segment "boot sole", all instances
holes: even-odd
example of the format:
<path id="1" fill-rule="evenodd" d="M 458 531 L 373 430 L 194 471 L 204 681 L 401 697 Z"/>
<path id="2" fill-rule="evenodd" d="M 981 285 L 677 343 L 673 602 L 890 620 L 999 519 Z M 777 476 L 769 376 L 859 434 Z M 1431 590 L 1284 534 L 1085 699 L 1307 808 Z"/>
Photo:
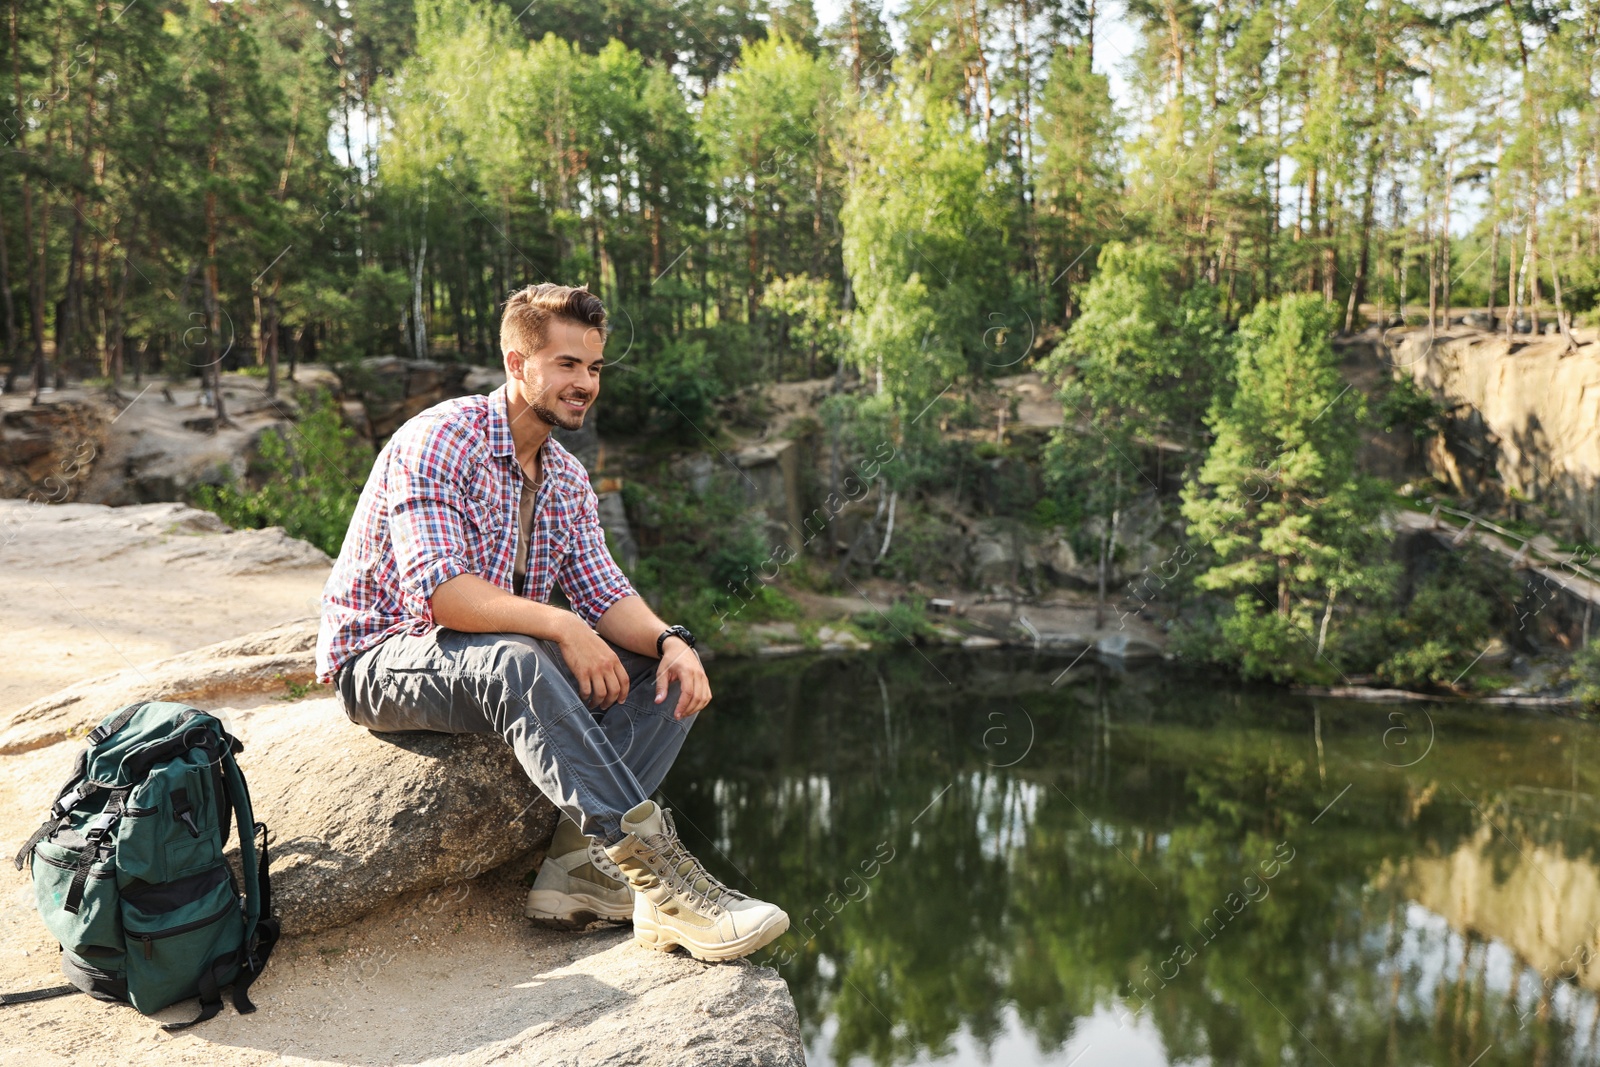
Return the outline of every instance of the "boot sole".
<path id="1" fill-rule="evenodd" d="M 630 923 L 633 917 L 633 908 L 619 914 L 608 911 L 603 905 L 585 898 L 547 891 L 533 891 L 525 907 L 525 916 L 537 924 L 547 928 L 565 931 L 582 930 L 593 922 Z"/>
<path id="2" fill-rule="evenodd" d="M 735 941 L 701 944 L 656 924 L 645 925 L 635 921 L 635 940 L 644 947 L 663 952 L 670 952 L 681 946 L 693 957 L 705 962 L 721 962 L 745 957 L 768 945 L 788 930 L 790 923 L 787 913 L 780 912 L 760 928 Z"/>

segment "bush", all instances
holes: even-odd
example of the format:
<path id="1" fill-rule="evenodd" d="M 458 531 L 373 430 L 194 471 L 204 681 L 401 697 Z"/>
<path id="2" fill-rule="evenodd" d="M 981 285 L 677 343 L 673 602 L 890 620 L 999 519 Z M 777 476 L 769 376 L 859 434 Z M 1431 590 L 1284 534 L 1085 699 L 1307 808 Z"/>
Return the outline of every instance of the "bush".
<path id="1" fill-rule="evenodd" d="M 1418 441 L 1429 437 L 1440 429 L 1445 409 L 1432 395 L 1419 388 L 1410 377 L 1396 379 L 1373 407 L 1373 415 L 1377 423 L 1383 430 L 1391 432 L 1398 430 L 1409 431 Z"/>
<path id="2" fill-rule="evenodd" d="M 640 546 L 640 560 L 631 577 L 642 592 L 662 605 L 660 609 L 667 617 L 680 619 L 696 633 L 721 629 L 722 619 L 736 615 L 751 622 L 778 603 L 765 597 L 762 575 L 770 577 L 782 566 L 785 558 L 765 542 L 764 514 L 749 505 L 742 482 L 730 479 L 726 470 L 718 470 L 703 494 L 663 474 L 655 485 L 632 479 L 624 485 L 624 502 Z"/>
<path id="3" fill-rule="evenodd" d="M 605 389 L 609 401 L 600 407 L 601 432 L 643 435 L 681 444 L 703 444 L 707 437 L 716 435 L 715 401 L 725 392 L 725 385 L 703 341 L 670 341 L 655 353 L 634 352 L 634 356 L 606 372 Z"/>
<path id="4" fill-rule="evenodd" d="M 1234 610 L 1223 618 L 1219 629 L 1222 641 L 1238 665 L 1239 673 L 1247 680 L 1269 679 L 1279 684 L 1321 679 L 1330 671 L 1325 667 L 1319 668 L 1315 653 L 1314 638 L 1303 629 L 1296 619 L 1262 609 L 1254 597 L 1245 593 L 1235 600 Z"/>
<path id="5" fill-rule="evenodd" d="M 1600 639 L 1582 648 L 1574 659 L 1572 673 L 1578 684 L 1575 694 L 1584 710 L 1590 712 L 1600 712 Z"/>
<path id="6" fill-rule="evenodd" d="M 1481 550 L 1437 555 L 1435 569 L 1421 580 L 1393 629 L 1392 641 L 1401 647 L 1376 667 L 1380 676 L 1402 686 L 1454 688 L 1482 652 L 1498 625 L 1510 623 L 1521 586 L 1497 561 L 1485 558 Z"/>
<path id="7" fill-rule="evenodd" d="M 1179 659 L 1193 664 L 1221 667 L 1252 681 L 1267 680 L 1280 684 L 1331 681 L 1338 675 L 1326 655 L 1318 658 L 1310 620 L 1302 615 L 1281 616 L 1264 608 L 1255 596 L 1241 593 L 1221 614 L 1207 614 L 1179 622 L 1172 628 L 1170 648 Z"/>
<path id="8" fill-rule="evenodd" d="M 194 504 L 213 512 L 234 528 L 283 527 L 290 535 L 308 541 L 330 555 L 338 554 L 374 457 L 371 448 L 344 424 L 340 407 L 329 394 L 320 390 L 307 405 L 303 416 L 285 435 L 268 430 L 261 439 L 258 461 L 251 467 L 260 488 L 252 489 L 233 483 L 198 488 L 193 497 Z"/>
<path id="9" fill-rule="evenodd" d="M 911 597 L 892 603 L 889 608 L 860 613 L 852 617 L 851 622 L 870 636 L 889 641 L 908 640 L 915 641 L 932 637 L 935 632 L 935 625 L 927 618 L 925 597 Z"/>

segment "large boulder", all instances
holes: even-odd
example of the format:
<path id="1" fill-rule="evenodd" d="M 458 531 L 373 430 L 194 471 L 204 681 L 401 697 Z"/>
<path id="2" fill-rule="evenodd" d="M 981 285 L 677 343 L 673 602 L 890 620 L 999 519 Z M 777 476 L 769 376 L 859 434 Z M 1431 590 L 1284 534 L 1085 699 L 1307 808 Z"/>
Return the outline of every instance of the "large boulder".
<path id="1" fill-rule="evenodd" d="M 502 738 L 415 732 L 379 735 L 350 723 L 334 697 L 324 696 L 283 705 L 266 705 L 227 716 L 245 746 L 239 760 L 248 778 L 256 817 L 270 826 L 273 890 L 286 930 L 302 934 L 348 923 L 402 893 L 467 880 L 519 857 L 533 863 L 555 829 L 557 811 L 531 783 Z"/>
<path id="2" fill-rule="evenodd" d="M 0 763 L 9 795 L 0 806 L 0 829 L 13 849 L 32 831 L 88 729 L 117 708 L 141 699 L 171 699 L 216 712 L 245 745 L 241 758 L 258 818 L 271 828 L 274 890 L 287 928 L 304 933 L 347 923 L 399 894 L 468 879 L 521 856 L 532 862 L 548 843 L 558 815 L 532 784 L 501 738 L 422 733 L 376 734 L 351 723 L 327 688 L 313 686 L 314 621 L 282 626 L 78 684 L 24 708 L 0 735 Z"/>

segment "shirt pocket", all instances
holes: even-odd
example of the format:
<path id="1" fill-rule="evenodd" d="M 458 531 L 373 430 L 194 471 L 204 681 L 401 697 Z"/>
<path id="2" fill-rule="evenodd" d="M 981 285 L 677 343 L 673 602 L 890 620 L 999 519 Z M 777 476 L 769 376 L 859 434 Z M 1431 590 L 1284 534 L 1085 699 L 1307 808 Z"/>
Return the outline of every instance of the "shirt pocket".
<path id="1" fill-rule="evenodd" d="M 484 567 L 487 572 L 484 576 L 493 581 L 493 571 L 498 565 L 503 520 L 496 505 L 473 496 L 469 493 L 463 493 L 460 499 L 469 551 L 473 561 Z"/>
<path id="2" fill-rule="evenodd" d="M 570 527 L 563 525 L 548 528 L 542 532 L 547 539 L 549 564 L 552 574 L 558 574 L 564 569 L 574 544 Z M 536 537 L 540 532 L 536 525 L 535 530 Z"/>

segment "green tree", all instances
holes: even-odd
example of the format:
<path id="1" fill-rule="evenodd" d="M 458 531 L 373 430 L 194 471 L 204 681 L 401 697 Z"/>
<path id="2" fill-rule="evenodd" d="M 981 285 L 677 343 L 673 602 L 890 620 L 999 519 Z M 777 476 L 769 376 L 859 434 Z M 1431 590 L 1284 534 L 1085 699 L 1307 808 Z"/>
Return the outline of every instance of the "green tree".
<path id="1" fill-rule="evenodd" d="M 747 45 L 736 64 L 707 98 L 702 117 L 702 135 L 712 157 L 712 175 L 722 202 L 734 207 L 746 250 L 739 273 L 743 275 L 746 320 L 755 323 L 764 287 L 772 277 L 803 273 L 826 279 L 836 258 L 836 236 L 843 175 L 837 142 L 844 112 L 843 86 L 838 71 L 785 36 L 778 36 Z M 781 377 L 781 367 L 774 367 L 774 377 Z"/>
<path id="2" fill-rule="evenodd" d="M 1209 418 L 1216 438 L 1197 476 L 1183 490 L 1182 513 L 1207 565 L 1194 582 L 1199 589 L 1233 596 L 1231 613 L 1223 624 L 1223 635 L 1247 674 L 1283 679 L 1329 669 L 1324 653 L 1331 621 L 1341 596 L 1361 598 L 1386 591 L 1394 576 L 1382 556 L 1389 537 L 1378 520 L 1384 497 L 1380 486 L 1356 470 L 1355 462 L 1365 405 L 1361 395 L 1342 383 L 1329 339 L 1338 311 L 1317 296 L 1290 295 L 1262 305 L 1242 322 L 1237 341 L 1232 395 Z"/>
<path id="3" fill-rule="evenodd" d="M 844 210 L 844 259 L 858 306 L 851 325 L 851 353 L 856 364 L 877 388 L 916 410 L 959 377 L 982 373 L 993 350 L 984 344 L 990 330 L 1011 326 L 1015 308 L 1007 266 L 1007 211 L 970 132 L 947 104 L 932 100 L 920 90 L 900 90 L 882 101 L 883 113 L 862 114 L 857 123 L 852 177 Z"/>
<path id="4" fill-rule="evenodd" d="M 1220 388 L 1226 385 L 1229 352 L 1216 289 L 1203 282 L 1184 289 L 1178 282 L 1178 266 L 1171 255 L 1152 245 L 1111 242 L 1100 253 L 1094 278 L 1084 293 L 1082 313 L 1075 319 L 1062 344 L 1041 365 L 1041 369 L 1064 379 L 1064 397 L 1068 409 L 1093 422 L 1102 431 L 1152 439 L 1174 437 L 1190 449 L 1198 449 L 1203 441 L 1204 419 Z"/>
<path id="5" fill-rule="evenodd" d="M 1090 251 L 1122 227 L 1122 185 L 1119 167 L 1119 119 L 1110 96 L 1109 79 L 1091 69 L 1092 51 L 1083 47 L 1062 47 L 1055 52 L 1043 90 L 1039 128 L 1044 153 L 1038 174 L 1040 226 L 1051 277 L 1057 280 L 1060 317 L 1071 321 L 1082 301 L 1076 290 L 1088 276 L 1096 257 Z"/>

